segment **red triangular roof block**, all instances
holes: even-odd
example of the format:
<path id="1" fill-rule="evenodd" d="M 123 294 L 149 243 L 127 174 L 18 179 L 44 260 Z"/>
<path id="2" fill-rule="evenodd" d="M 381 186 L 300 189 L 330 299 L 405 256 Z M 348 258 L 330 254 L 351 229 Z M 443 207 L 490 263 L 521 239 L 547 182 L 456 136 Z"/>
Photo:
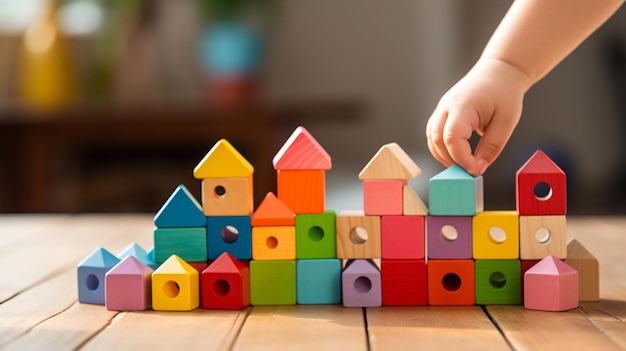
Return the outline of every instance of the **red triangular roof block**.
<path id="1" fill-rule="evenodd" d="M 521 173 L 560 173 L 564 174 L 564 171 L 555 163 L 541 150 L 537 150 L 522 167 L 518 170 L 518 174 Z"/>
<path id="2" fill-rule="evenodd" d="M 293 226 L 295 223 L 295 213 L 271 192 L 269 192 L 259 206 L 258 206 L 251 219 L 251 224 L 253 227 L 266 226 Z"/>
<path id="3" fill-rule="evenodd" d="M 232 256 L 232 255 L 227 252 L 224 252 L 203 271 L 203 273 L 214 273 L 212 272 L 221 273 L 239 273 L 247 269 L 246 265 Z"/>
<path id="4" fill-rule="evenodd" d="M 329 170 L 332 166 L 331 157 L 310 133 L 304 127 L 298 126 L 273 159 L 274 170 Z"/>

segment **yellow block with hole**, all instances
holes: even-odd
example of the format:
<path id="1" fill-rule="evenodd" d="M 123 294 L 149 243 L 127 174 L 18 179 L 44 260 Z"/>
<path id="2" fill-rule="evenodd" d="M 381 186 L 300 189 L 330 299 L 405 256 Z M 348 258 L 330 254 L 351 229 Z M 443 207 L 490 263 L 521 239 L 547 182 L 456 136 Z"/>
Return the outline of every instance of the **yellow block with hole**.
<path id="1" fill-rule="evenodd" d="M 472 222 L 472 231 L 473 259 L 518 259 L 520 248 L 519 215 L 517 211 L 485 211 L 474 216 Z"/>
<path id="2" fill-rule="evenodd" d="M 199 307 L 199 274 L 197 270 L 176 255 L 173 255 L 156 270 L 152 273 L 152 307 L 154 310 L 169 311 L 189 311 Z"/>
<path id="3" fill-rule="evenodd" d="M 296 235 L 294 226 L 269 226 L 267 227 L 252 227 L 252 258 L 255 260 L 296 260 Z"/>
<path id="4" fill-rule="evenodd" d="M 336 218 L 336 242 L 337 258 L 344 259 L 368 259 L 381 257 L 381 216 L 366 216 L 363 211 L 343 211 L 338 214 Z"/>

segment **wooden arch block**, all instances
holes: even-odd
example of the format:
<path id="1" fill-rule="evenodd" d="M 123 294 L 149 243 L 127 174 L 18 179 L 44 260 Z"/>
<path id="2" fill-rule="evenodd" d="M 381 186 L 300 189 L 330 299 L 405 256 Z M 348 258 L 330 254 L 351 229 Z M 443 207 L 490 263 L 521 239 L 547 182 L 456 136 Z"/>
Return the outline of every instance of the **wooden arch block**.
<path id="1" fill-rule="evenodd" d="M 243 309 L 250 304 L 250 276 L 248 267 L 228 253 L 223 253 L 201 273 L 201 303 L 203 308 L 208 309 Z"/>
<path id="2" fill-rule="evenodd" d="M 182 259 L 176 255 L 172 255 L 156 270 L 152 274 L 152 305 L 154 310 L 171 311 L 189 311 L 199 307 L 199 274 L 197 270 Z"/>
<path id="3" fill-rule="evenodd" d="M 599 301 L 599 262 L 580 242 L 573 238 L 567 245 L 567 258 L 563 261 L 578 271 L 579 278 L 579 301 Z"/>
<path id="4" fill-rule="evenodd" d="M 185 186 L 181 184 L 177 187 L 154 217 L 154 223 L 156 227 L 163 228 L 198 227 L 206 226 L 206 218 L 203 212 L 202 207 Z"/>
<path id="5" fill-rule="evenodd" d="M 342 273 L 342 287 L 343 303 L 344 307 L 377 307 L 382 305 L 382 295 L 381 274 L 376 265 L 368 260 L 354 260 L 348 264 Z"/>
<path id="6" fill-rule="evenodd" d="M 539 150 L 516 172 L 516 195 L 517 209 L 520 215 L 565 215 L 567 210 L 566 189 L 566 176 L 562 169 L 557 166 L 543 151 Z"/>
<path id="7" fill-rule="evenodd" d="M 428 275 L 428 300 L 430 305 L 474 305 L 475 301 L 475 291 L 474 260 L 429 260 L 427 265 Z"/>
<path id="8" fill-rule="evenodd" d="M 273 165 L 275 170 L 329 170 L 332 166 L 331 157 L 310 133 L 304 127 L 298 126 L 278 152 L 273 159 Z"/>
<path id="9" fill-rule="evenodd" d="M 194 169 L 193 174 L 196 179 L 215 178 L 246 178 L 252 175 L 254 171 L 253 167 L 226 139 L 222 139 L 217 142 L 198 164 Z"/>
<path id="10" fill-rule="evenodd" d="M 364 180 L 368 179 L 389 180 L 408 180 L 417 177 L 421 174 L 421 170 L 401 147 L 396 143 L 390 143 L 382 146 L 359 174 L 359 179 Z"/>
<path id="11" fill-rule="evenodd" d="M 519 214 L 515 211 L 486 211 L 474 216 L 472 220 L 473 259 L 497 259 L 502 260 L 519 258 Z"/>
<path id="12" fill-rule="evenodd" d="M 426 225 L 427 235 L 427 246 L 428 244 L 427 254 L 429 259 L 471 259 L 473 254 L 472 249 L 472 217 L 468 216 L 428 216 Z"/>
<path id="13" fill-rule="evenodd" d="M 453 165 L 432 177 L 429 181 L 429 210 L 431 215 L 446 216 L 472 216 L 483 211 L 483 180 L 482 176 L 473 176 L 468 173 L 458 165 Z"/>
<path id="14" fill-rule="evenodd" d="M 364 213 L 367 215 L 403 215 L 403 193 L 406 182 L 405 180 L 363 180 L 363 195 Z"/>
<path id="15" fill-rule="evenodd" d="M 105 278 L 105 305 L 108 310 L 121 311 L 136 311 L 149 309 L 151 306 L 151 277 L 153 270 L 149 267 L 133 256 L 128 256 L 106 273 Z"/>
<path id="16" fill-rule="evenodd" d="M 547 256 L 525 273 L 524 280 L 524 305 L 527 309 L 547 311 L 564 311 L 578 307 L 578 272 L 573 268 L 554 256 Z"/>
<path id="17" fill-rule="evenodd" d="M 552 255 L 565 260 L 567 255 L 566 234 L 566 215 L 549 215 L 547 216 L 520 216 L 520 258 L 523 260 L 529 260 L 542 259 L 547 256 Z"/>
<path id="18" fill-rule="evenodd" d="M 261 203 L 254 212 L 251 219 L 251 224 L 253 227 L 266 226 L 293 226 L 295 223 L 295 213 L 271 192 L 269 192 Z"/>
<path id="19" fill-rule="evenodd" d="M 365 216 L 362 211 L 343 211 L 338 214 L 336 218 L 337 252 L 337 257 L 343 259 L 358 259 L 381 258 L 381 216 Z"/>
<path id="20" fill-rule="evenodd" d="M 278 226 L 274 227 L 252 227 L 252 258 L 255 260 L 296 260 L 296 240 L 295 227 L 291 226 Z"/>
<path id="21" fill-rule="evenodd" d="M 84 303 L 101 305 L 105 305 L 105 275 L 110 269 L 120 262 L 118 258 L 104 248 L 100 247 L 92 252 L 82 261 L 77 265 L 78 295 L 79 302 Z"/>

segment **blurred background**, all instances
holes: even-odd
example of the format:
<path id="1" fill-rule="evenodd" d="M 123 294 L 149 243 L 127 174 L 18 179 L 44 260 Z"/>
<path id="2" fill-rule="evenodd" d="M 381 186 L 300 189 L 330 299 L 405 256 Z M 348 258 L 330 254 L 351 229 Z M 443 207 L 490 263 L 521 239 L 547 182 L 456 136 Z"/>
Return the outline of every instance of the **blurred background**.
<path id="1" fill-rule="evenodd" d="M 471 67 L 511 2 L 498 0 L 435 1 L 289 0 L 0 0 L 0 212 L 156 212 L 178 184 L 184 184 L 199 198 L 200 182 L 192 178 L 192 169 L 218 139 L 225 137 L 255 166 L 255 203 L 275 187 L 271 158 L 297 125 L 304 125 L 333 157 L 333 168 L 327 175 L 327 208 L 339 210 L 363 208 L 358 173 L 383 143 L 398 142 L 422 168 L 424 174 L 411 182 L 425 201 L 428 179 L 443 169 L 426 150 L 425 123 L 443 93 Z M 513 209 L 515 205 L 515 171 L 540 147 L 568 173 L 569 213 L 609 214 L 626 213 L 626 10 L 622 8 L 613 18 L 527 94 L 522 119 L 505 151 L 484 176 L 486 209 Z"/>

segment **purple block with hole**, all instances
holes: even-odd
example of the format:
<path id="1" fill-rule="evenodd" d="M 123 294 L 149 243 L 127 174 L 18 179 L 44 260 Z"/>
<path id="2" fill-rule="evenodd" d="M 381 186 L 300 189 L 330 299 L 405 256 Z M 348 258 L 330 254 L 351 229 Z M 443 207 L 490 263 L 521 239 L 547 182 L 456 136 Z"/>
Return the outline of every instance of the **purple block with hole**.
<path id="1" fill-rule="evenodd" d="M 105 305 L 108 310 L 121 311 L 136 311 L 149 309 L 151 306 L 151 277 L 153 270 L 134 256 L 128 256 L 106 273 L 105 278 Z"/>
<path id="2" fill-rule="evenodd" d="M 208 258 L 211 260 L 217 259 L 222 253 L 227 252 L 239 260 L 250 260 L 252 257 L 252 237 L 251 216 L 209 216 L 207 219 L 207 232 Z"/>
<path id="3" fill-rule="evenodd" d="M 374 263 L 368 260 L 354 260 L 346 267 L 342 273 L 342 289 L 343 303 L 344 307 L 377 307 L 382 305 L 382 297 L 381 276 L 380 272 Z"/>
<path id="4" fill-rule="evenodd" d="M 472 259 L 472 216 L 427 216 L 427 229 L 428 259 Z"/>

